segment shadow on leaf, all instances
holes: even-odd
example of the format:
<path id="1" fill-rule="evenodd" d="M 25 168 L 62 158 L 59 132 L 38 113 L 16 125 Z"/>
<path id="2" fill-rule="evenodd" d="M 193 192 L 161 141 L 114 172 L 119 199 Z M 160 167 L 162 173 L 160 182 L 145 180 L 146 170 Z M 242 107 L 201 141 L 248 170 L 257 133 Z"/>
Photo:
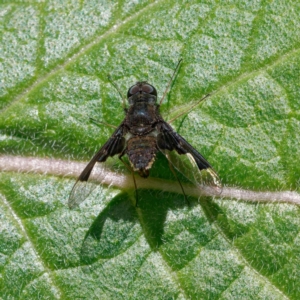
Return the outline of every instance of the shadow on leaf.
<path id="1" fill-rule="evenodd" d="M 114 257 L 124 252 L 136 242 L 142 234 L 144 235 L 152 251 L 157 251 L 159 247 L 163 244 L 163 237 L 166 218 L 169 211 L 175 210 L 190 209 L 182 195 L 150 190 L 139 190 L 139 206 L 135 207 L 130 199 L 130 195 L 123 193 L 116 196 L 94 221 L 86 235 L 82 244 L 81 251 L 81 261 L 85 264 L 89 264 L 101 259 L 105 259 Z"/>
<path id="2" fill-rule="evenodd" d="M 141 197 L 141 201 L 139 201 L 139 214 L 143 229 L 144 234 L 150 246 L 153 251 L 157 251 L 158 249 L 163 243 L 164 228 L 168 212 L 171 211 L 178 210 L 189 209 L 189 207 L 183 196 L 179 194 L 168 193 L 159 191 L 147 190 L 139 190 L 139 194 Z"/>
<path id="3" fill-rule="evenodd" d="M 108 205 L 98 216 L 94 221 L 84 239 L 81 249 L 81 261 L 84 263 L 91 263 L 99 259 L 113 257 L 123 252 L 134 243 L 138 239 L 142 232 L 138 219 L 136 210 L 131 201 L 128 194 L 122 193 L 115 197 Z"/>

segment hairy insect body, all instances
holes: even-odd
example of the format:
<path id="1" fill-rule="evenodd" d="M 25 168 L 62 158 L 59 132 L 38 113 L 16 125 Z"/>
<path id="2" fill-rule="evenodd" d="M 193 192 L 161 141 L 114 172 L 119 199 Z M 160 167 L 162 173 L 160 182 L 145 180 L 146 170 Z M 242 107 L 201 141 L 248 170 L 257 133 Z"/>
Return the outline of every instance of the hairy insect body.
<path id="1" fill-rule="evenodd" d="M 140 176 L 145 178 L 149 176 L 149 170 L 155 160 L 156 155 L 158 151 L 156 143 L 156 138 L 152 136 L 136 136 L 128 140 L 126 153 L 128 156 L 131 165 L 134 171 L 138 171 Z"/>
<path id="2" fill-rule="evenodd" d="M 154 130 L 155 130 L 155 126 L 158 120 L 157 115 L 158 106 L 149 104 L 146 102 L 138 102 L 131 106 L 128 111 L 125 120 L 124 124 L 133 135 L 144 135 L 149 133 Z"/>
<path id="3" fill-rule="evenodd" d="M 161 118 L 159 114 L 159 107 L 156 103 L 156 96 L 152 95 L 152 97 L 148 96 L 142 91 L 131 96 L 129 102 L 132 104 L 128 110 L 124 121 L 124 125 L 130 133 L 130 136 L 127 141 L 127 146 L 125 150 L 131 165 L 134 171 L 138 171 L 139 175 L 145 178 L 149 176 L 149 170 L 155 160 L 156 155 L 159 150 L 157 147 L 157 124 Z"/>

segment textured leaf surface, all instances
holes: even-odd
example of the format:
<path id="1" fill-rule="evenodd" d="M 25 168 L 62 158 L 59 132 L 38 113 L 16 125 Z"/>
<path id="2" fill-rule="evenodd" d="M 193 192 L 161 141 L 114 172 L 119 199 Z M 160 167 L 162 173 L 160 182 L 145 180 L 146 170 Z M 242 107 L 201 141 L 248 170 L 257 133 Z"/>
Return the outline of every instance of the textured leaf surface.
<path id="1" fill-rule="evenodd" d="M 161 96 L 179 58 L 183 57 L 183 63 L 170 92 L 161 108 L 166 120 L 171 119 L 210 91 L 213 95 L 187 115 L 171 123 L 214 167 L 225 185 L 260 191 L 299 190 L 300 158 L 300 60 L 299 51 L 300 7 L 296 1 L 251 1 L 207 2 L 189 1 L 180 4 L 174 1 L 122 1 L 118 2 L 92 1 L 47 1 L 43 3 L 28 1 L 24 3 L 3 2 L 0 6 L 1 40 L 0 131 L 0 154 L 61 158 L 73 160 L 88 160 L 109 137 L 113 129 L 107 126 L 99 128 L 89 122 L 89 117 L 117 126 L 124 116 L 122 101 L 107 79 L 108 72 L 125 95 L 129 86 L 140 80 L 147 80 L 156 87 Z M 78 209 L 69 211 L 66 200 L 75 180 L 51 176 L 2 172 L 0 178 L 0 297 L 4 299 L 207 299 L 300 299 L 300 228 L 299 207 L 284 203 L 270 204 L 247 203 L 219 197 L 195 199 L 189 198 L 191 205 L 187 206 L 182 195 L 153 190 L 139 190 L 140 206 L 134 207 L 134 192 L 130 189 L 119 190 L 113 187 L 99 186 Z M 172 180 L 177 185 L 163 157 L 158 157 L 150 176 Z M 107 165 L 127 175 L 126 169 L 112 158 Z"/>

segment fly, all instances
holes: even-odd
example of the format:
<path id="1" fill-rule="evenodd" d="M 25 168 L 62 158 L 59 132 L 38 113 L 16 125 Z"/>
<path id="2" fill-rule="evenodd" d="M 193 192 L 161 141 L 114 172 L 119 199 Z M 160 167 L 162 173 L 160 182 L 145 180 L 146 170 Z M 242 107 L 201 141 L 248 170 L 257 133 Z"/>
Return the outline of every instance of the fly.
<path id="1" fill-rule="evenodd" d="M 180 65 L 181 59 L 177 65 L 159 104 L 157 104 L 157 92 L 154 86 L 145 81 L 139 81 L 128 89 L 127 96 L 129 106 L 127 109 L 124 104 L 125 117 L 121 124 L 117 127 L 108 141 L 104 144 L 87 165 L 78 178 L 71 192 L 68 203 L 70 208 L 74 208 L 86 199 L 92 189 L 87 187 L 87 183 L 96 164 L 104 162 L 110 157 L 117 155 L 122 162 L 132 171 L 136 194 L 136 204 L 138 199 L 137 194 L 137 186 L 135 181 L 134 172 L 138 172 L 141 177 L 147 178 L 158 152 L 162 152 L 168 160 L 172 171 L 178 180 L 174 171 L 173 166 L 190 180 L 197 184 L 201 183 L 202 172 L 205 171 L 211 179 L 211 184 L 217 188 L 221 187 L 220 181 L 216 173 L 206 159 L 196 150 L 164 120 L 160 114 L 160 106 Z M 187 165 L 183 158 L 184 157 L 188 158 L 192 169 L 184 171 L 182 165 Z M 127 155 L 130 165 L 124 162 L 123 156 Z M 184 194 L 184 190 L 179 180 L 178 181 Z M 205 99 L 208 95 L 201 99 L 196 104 Z M 120 94 L 118 87 L 114 85 Z"/>

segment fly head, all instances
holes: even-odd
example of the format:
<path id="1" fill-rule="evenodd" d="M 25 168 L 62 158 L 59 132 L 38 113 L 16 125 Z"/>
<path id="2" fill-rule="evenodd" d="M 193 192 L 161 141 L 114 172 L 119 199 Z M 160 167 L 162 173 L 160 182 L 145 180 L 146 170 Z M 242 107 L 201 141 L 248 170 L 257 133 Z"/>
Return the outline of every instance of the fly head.
<path id="1" fill-rule="evenodd" d="M 128 93 L 127 91 L 127 96 L 129 104 L 132 105 L 138 102 L 146 102 L 150 104 L 156 104 L 157 96 L 157 92 L 154 86 L 151 85 L 145 81 L 141 81 L 143 82 L 138 82 L 129 88 Z"/>

